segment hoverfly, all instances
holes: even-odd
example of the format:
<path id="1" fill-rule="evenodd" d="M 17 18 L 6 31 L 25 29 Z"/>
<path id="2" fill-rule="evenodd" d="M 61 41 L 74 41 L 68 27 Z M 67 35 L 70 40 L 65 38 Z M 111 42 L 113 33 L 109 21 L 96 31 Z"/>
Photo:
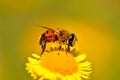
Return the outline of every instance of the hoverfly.
<path id="1" fill-rule="evenodd" d="M 36 25 L 41 27 L 47 29 L 41 36 L 40 41 L 39 39 L 39 43 L 41 46 L 42 50 L 41 55 L 42 55 L 46 48 L 46 43 L 51 42 L 56 42 L 57 41 L 61 44 L 62 43 L 66 45 L 67 45 L 67 52 L 70 52 L 70 47 L 73 47 L 75 45 L 75 41 L 77 41 L 77 38 L 75 34 L 73 33 L 69 33 L 69 31 L 62 29 L 54 29 L 47 27 L 39 25 Z M 59 50 L 61 47 L 60 45 Z"/>

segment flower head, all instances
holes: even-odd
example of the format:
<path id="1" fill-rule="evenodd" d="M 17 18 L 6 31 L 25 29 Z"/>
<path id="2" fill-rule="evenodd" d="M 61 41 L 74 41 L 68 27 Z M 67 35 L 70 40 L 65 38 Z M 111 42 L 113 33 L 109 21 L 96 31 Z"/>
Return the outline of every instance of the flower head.
<path id="1" fill-rule="evenodd" d="M 44 55 L 40 57 L 39 55 L 35 54 L 32 55 L 32 57 L 28 57 L 28 61 L 30 62 L 26 63 L 26 71 L 27 69 L 30 74 L 31 72 L 31 76 L 35 79 L 42 80 L 47 80 L 45 79 L 50 80 L 81 80 L 86 79 L 84 80 L 88 79 L 91 72 L 91 63 L 87 61 L 85 61 L 86 55 L 87 54 L 82 53 L 75 57 L 70 53 L 65 51 L 64 51 L 54 50 L 56 51 L 44 52 Z"/>

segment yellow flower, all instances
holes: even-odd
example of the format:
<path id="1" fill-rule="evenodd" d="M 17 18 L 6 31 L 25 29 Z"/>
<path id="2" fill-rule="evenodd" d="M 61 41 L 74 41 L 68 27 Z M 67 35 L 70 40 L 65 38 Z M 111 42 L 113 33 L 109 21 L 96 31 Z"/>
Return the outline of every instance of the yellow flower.
<path id="1" fill-rule="evenodd" d="M 86 57 L 86 54 L 82 53 L 75 57 L 70 53 L 65 51 L 54 50 L 49 52 L 44 52 L 44 56 L 43 54 L 40 58 L 40 56 L 36 54 L 33 54 L 32 57 L 28 57 L 28 63 L 26 63 L 26 70 L 28 70 L 28 73 L 31 73 L 31 75 L 34 79 L 43 80 L 88 80 L 92 70 L 91 65 L 91 63 L 87 61 L 85 61 Z"/>

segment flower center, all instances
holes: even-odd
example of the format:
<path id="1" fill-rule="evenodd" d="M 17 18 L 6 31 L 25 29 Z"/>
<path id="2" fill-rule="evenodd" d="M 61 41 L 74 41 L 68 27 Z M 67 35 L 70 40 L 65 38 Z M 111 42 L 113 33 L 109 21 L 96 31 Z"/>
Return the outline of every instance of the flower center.
<path id="1" fill-rule="evenodd" d="M 48 53 L 47 53 L 43 56 L 41 58 L 41 64 L 43 67 L 48 69 L 54 72 L 60 73 L 60 74 L 64 75 L 68 75 L 73 73 L 77 71 L 77 64 L 78 64 L 75 60 L 73 56 L 68 52 L 67 53 L 64 51 L 53 51 Z"/>

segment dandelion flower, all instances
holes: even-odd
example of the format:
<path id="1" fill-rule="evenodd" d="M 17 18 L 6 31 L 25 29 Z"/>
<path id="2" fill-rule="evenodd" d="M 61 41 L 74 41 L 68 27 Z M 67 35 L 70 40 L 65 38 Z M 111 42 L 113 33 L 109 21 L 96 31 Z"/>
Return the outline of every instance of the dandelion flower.
<path id="1" fill-rule="evenodd" d="M 55 51 L 45 52 L 43 53 L 45 54 L 40 57 L 40 56 L 36 54 L 32 54 L 32 57 L 28 57 L 28 63 L 26 63 L 26 71 L 27 69 L 29 74 L 30 73 L 33 78 L 39 80 L 88 80 L 92 70 L 91 65 L 91 63 L 85 60 L 86 58 L 86 54 L 82 53 L 75 57 L 70 53 L 65 51 L 53 50 Z"/>

